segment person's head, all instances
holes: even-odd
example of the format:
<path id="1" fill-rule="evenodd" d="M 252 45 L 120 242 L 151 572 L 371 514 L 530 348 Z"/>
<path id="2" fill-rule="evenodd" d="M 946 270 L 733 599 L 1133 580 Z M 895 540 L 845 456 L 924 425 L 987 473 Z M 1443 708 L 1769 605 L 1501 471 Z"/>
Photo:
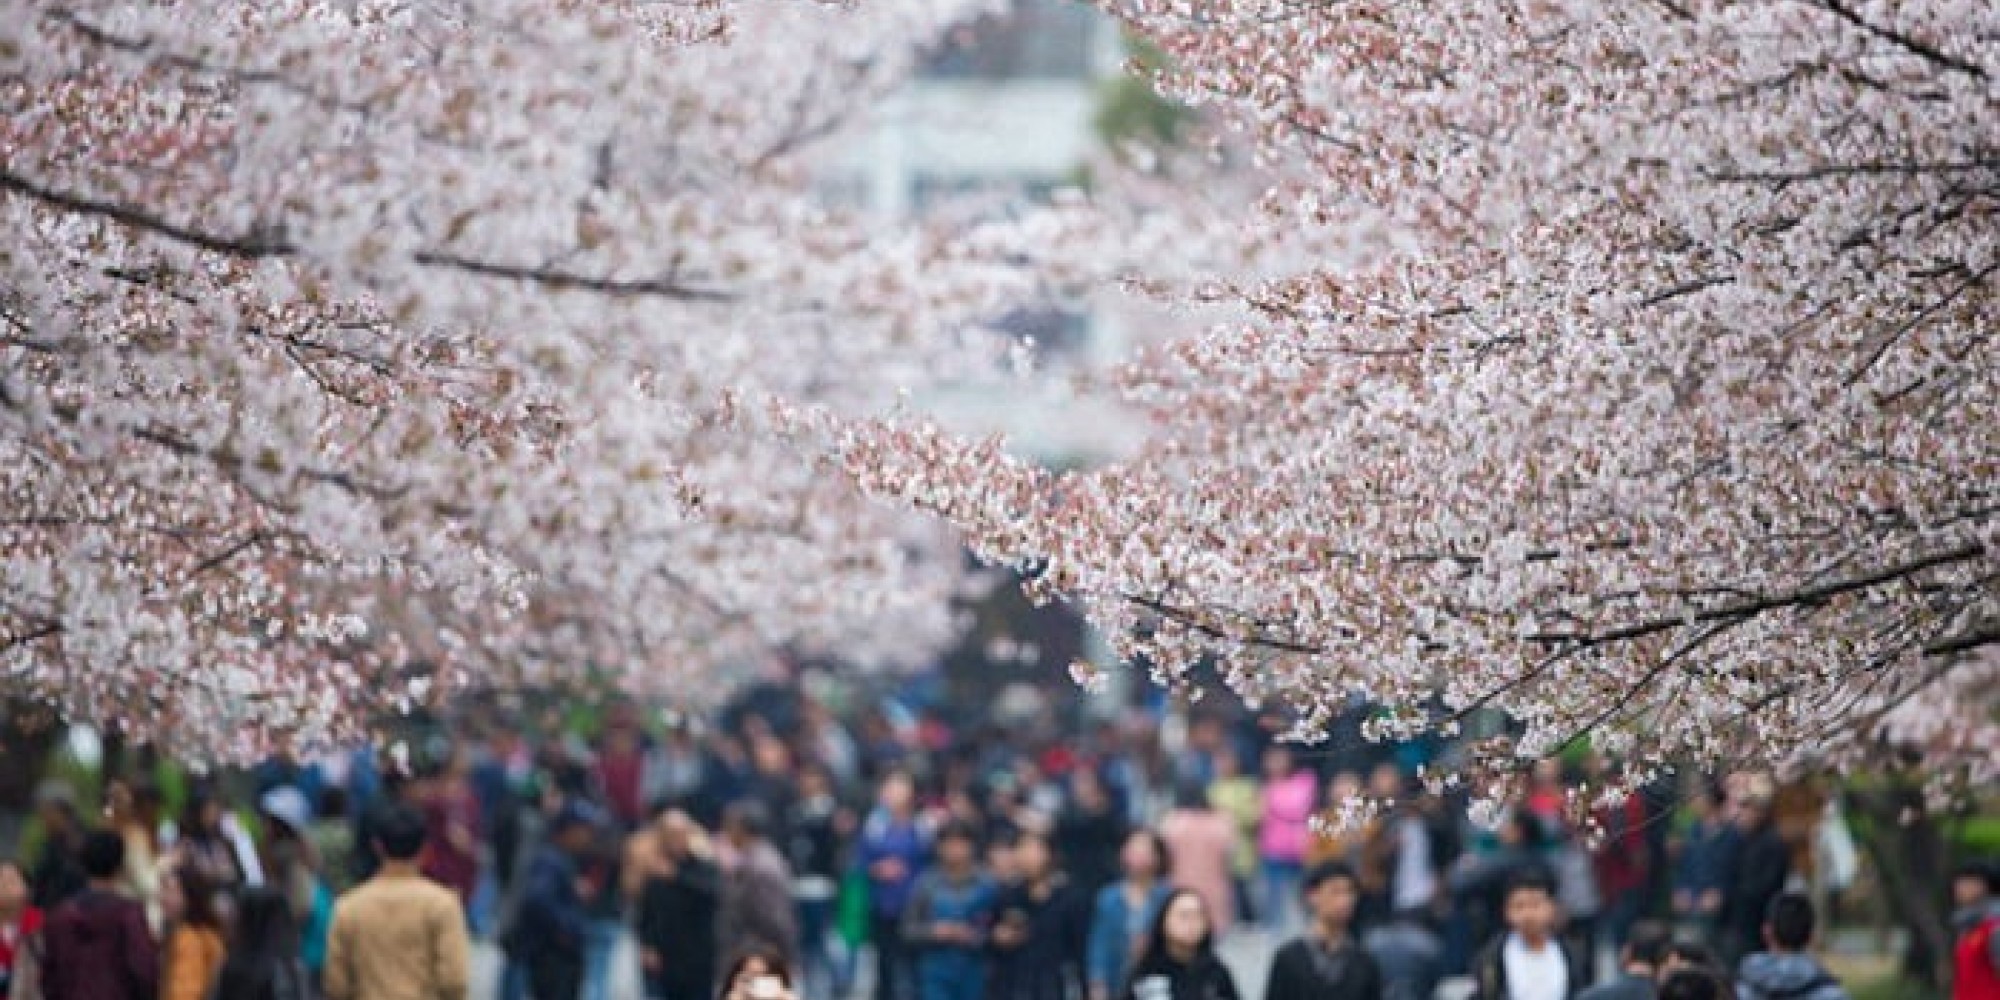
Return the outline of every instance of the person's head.
<path id="1" fill-rule="evenodd" d="M 200 837 L 211 837 L 219 833 L 224 810 L 220 799 L 213 789 L 203 787 L 192 792 L 185 803 L 180 826 L 187 833 Z"/>
<path id="2" fill-rule="evenodd" d="M 730 844 L 743 847 L 767 837 L 770 826 L 769 812 L 763 804 L 754 800 L 741 800 L 726 807 L 722 823 L 723 834 Z"/>
<path id="3" fill-rule="evenodd" d="M 1032 882 L 1054 875 L 1058 867 L 1055 852 L 1046 835 L 1035 831 L 1024 831 L 1017 836 L 1014 843 L 1013 860 L 1017 871 L 1022 878 Z"/>
<path id="4" fill-rule="evenodd" d="M 25 871 L 18 861 L 10 859 L 0 861 L 0 911 L 12 913 L 20 911 L 29 902 L 30 890 Z"/>
<path id="5" fill-rule="evenodd" d="M 1701 970 L 1714 970 L 1719 966 L 1715 955 L 1706 945 L 1694 941 L 1683 940 L 1673 942 L 1668 946 L 1658 972 L 1662 979 L 1677 971 L 1686 969 Z"/>
<path id="6" fill-rule="evenodd" d="M 2000 896 L 2000 863 L 1975 861 L 1962 864 L 1954 870 L 1952 886 L 1955 905 L 1960 908 L 1968 908 L 1981 905 Z"/>
<path id="7" fill-rule="evenodd" d="M 1293 771 L 1293 759 L 1290 749 L 1281 745 L 1273 745 L 1265 750 L 1262 756 L 1262 769 L 1264 777 L 1269 780 L 1276 780 L 1288 777 Z"/>
<path id="8" fill-rule="evenodd" d="M 754 945 L 737 953 L 721 980 L 723 998 L 746 998 L 750 996 L 750 982 L 765 977 L 776 978 L 788 992 L 792 987 L 791 970 L 784 956 L 777 950 L 761 945 Z"/>
<path id="9" fill-rule="evenodd" d="M 1545 940 L 1553 931 L 1558 917 L 1554 883 L 1548 875 L 1539 871 L 1527 871 L 1515 876 L 1506 885 L 1504 900 L 1504 917 L 1508 928 L 1521 938 L 1534 942 Z"/>
<path id="10" fill-rule="evenodd" d="M 1205 811 L 1211 808 L 1210 796 L 1206 786 L 1194 780 L 1183 780 L 1177 784 L 1175 791 L 1175 807 L 1180 810 Z"/>
<path id="11" fill-rule="evenodd" d="M 74 790 L 65 783 L 57 781 L 48 781 L 38 788 L 36 795 L 36 811 L 45 831 L 53 835 L 66 835 L 80 828 L 81 820 L 78 812 Z"/>
<path id="12" fill-rule="evenodd" d="M 1734 993 L 1726 980 L 1711 968 L 1686 967 L 1675 970 L 1663 978 L 1655 995 L 1657 1000 L 1734 1000 Z"/>
<path id="13" fill-rule="evenodd" d="M 1359 883 L 1355 870 L 1344 862 L 1333 859 L 1316 865 L 1306 872 L 1302 890 L 1305 901 L 1316 922 L 1323 929 L 1344 934 L 1351 927 L 1359 896 Z"/>
<path id="14" fill-rule="evenodd" d="M 1154 956 L 1191 956 L 1208 952 L 1212 945 L 1212 922 L 1200 894 L 1188 889 L 1176 889 L 1166 899 L 1157 916 L 1147 951 Z"/>
<path id="15" fill-rule="evenodd" d="M 409 863 L 417 861 L 423 850 L 426 838 L 426 824 L 423 816 L 411 807 L 397 802 L 385 806 L 372 824 L 375 850 L 387 861 Z"/>
<path id="16" fill-rule="evenodd" d="M 216 889 L 199 870 L 188 865 L 177 868 L 168 868 L 161 873 L 159 899 L 162 915 L 170 924 L 221 929 L 222 925 L 216 905 Z"/>
<path id="17" fill-rule="evenodd" d="M 295 957 L 300 945 L 300 937 L 288 898 L 281 891 L 268 887 L 254 887 L 245 890 L 237 899 L 234 910 L 232 941 L 229 951 L 233 960 L 239 955 L 246 957 L 285 958 Z"/>
<path id="18" fill-rule="evenodd" d="M 893 771 L 883 778 L 878 793 L 878 801 L 881 807 L 891 814 L 900 818 L 909 816 L 913 813 L 915 802 L 915 790 L 914 783 L 909 774 L 901 771 Z"/>
<path id="19" fill-rule="evenodd" d="M 807 800 L 833 794 L 833 783 L 830 775 L 824 766 L 810 763 L 797 771 L 797 784 L 800 797 Z"/>
<path id="20" fill-rule="evenodd" d="M 1070 795 L 1076 806 L 1088 812 L 1096 812 L 1109 807 L 1110 798 L 1102 777 L 1095 766 L 1087 764 L 1076 769 L 1070 777 Z"/>
<path id="21" fill-rule="evenodd" d="M 1150 881 L 1161 877 L 1169 867 L 1169 856 L 1165 841 L 1156 833 L 1147 829 L 1140 829 L 1128 835 L 1120 851 L 1121 868 L 1127 878 L 1139 881 Z"/>
<path id="22" fill-rule="evenodd" d="M 1357 798 L 1362 792 L 1362 784 L 1359 776 L 1354 771 L 1342 770 L 1334 775 L 1327 783 L 1325 793 L 1325 801 L 1328 806 L 1336 808 Z"/>
<path id="23" fill-rule="evenodd" d="M 1633 925 L 1621 954 L 1621 961 L 1628 970 L 1638 975 L 1653 976 L 1665 961 L 1672 938 L 1669 928 L 1658 921 L 1642 920 Z"/>
<path id="24" fill-rule="evenodd" d="M 1242 763 L 1235 749 L 1225 741 L 1214 749 L 1211 755 L 1214 776 L 1218 779 L 1228 779 L 1240 776 Z"/>
<path id="25" fill-rule="evenodd" d="M 107 881 L 117 878 L 123 870 L 125 859 L 125 842 L 119 834 L 106 830 L 93 830 L 86 835 L 82 844 L 79 859 L 86 876 L 93 881 Z"/>
<path id="26" fill-rule="evenodd" d="M 549 827 L 549 840 L 560 850 L 572 856 L 580 856 L 589 852 L 597 838 L 597 828 L 593 810 L 582 802 L 570 801 L 559 808 Z"/>
<path id="27" fill-rule="evenodd" d="M 1799 952 L 1805 950 L 1810 943 L 1814 932 L 1815 916 L 1810 900 L 1802 894 L 1788 892 L 1775 897 L 1767 908 L 1763 931 L 1766 944 L 1773 952 Z"/>
<path id="28" fill-rule="evenodd" d="M 949 822 L 942 827 L 936 838 L 935 847 L 940 864 L 949 869 L 962 870 L 972 867 L 978 856 L 978 838 L 971 826 L 957 822 Z"/>
<path id="29" fill-rule="evenodd" d="M 1509 847 L 1530 850 L 1539 849 L 1543 844 L 1543 832 L 1541 824 L 1534 814 L 1524 809 L 1516 809 L 1510 813 L 1499 829 L 1498 838 L 1501 843 Z"/>
<path id="30" fill-rule="evenodd" d="M 1400 800 L 1405 796 L 1406 784 L 1402 771 L 1396 763 L 1386 761 L 1377 765 L 1370 773 L 1368 784 L 1368 793 L 1371 797 L 1385 801 Z"/>
<path id="31" fill-rule="evenodd" d="M 1755 795 L 1747 795 L 1739 801 L 1735 819 L 1737 826 L 1745 830 L 1753 830 L 1763 827 L 1770 818 L 1771 812 L 1769 801 L 1761 796 Z"/>

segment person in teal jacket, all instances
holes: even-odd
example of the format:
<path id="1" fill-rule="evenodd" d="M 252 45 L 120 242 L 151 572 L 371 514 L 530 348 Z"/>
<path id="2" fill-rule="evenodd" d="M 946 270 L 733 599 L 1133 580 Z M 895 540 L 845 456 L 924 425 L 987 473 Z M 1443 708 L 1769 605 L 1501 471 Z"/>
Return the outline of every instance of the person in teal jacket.
<path id="1" fill-rule="evenodd" d="M 1086 954 L 1086 969 L 1090 1000 L 1111 1000 L 1123 987 L 1132 966 L 1171 890 L 1162 876 L 1168 869 L 1169 855 L 1164 841 L 1151 830 L 1137 830 L 1129 835 L 1121 849 L 1120 862 L 1124 877 L 1099 891 L 1094 908 Z"/>
<path id="2" fill-rule="evenodd" d="M 971 828 L 954 822 L 940 831 L 935 843 L 937 865 L 918 878 L 905 917 L 904 938 L 917 951 L 916 968 L 919 1000 L 982 1000 L 985 983 L 985 947 L 993 925 L 998 892 L 992 880 L 977 867 L 978 839 Z"/>

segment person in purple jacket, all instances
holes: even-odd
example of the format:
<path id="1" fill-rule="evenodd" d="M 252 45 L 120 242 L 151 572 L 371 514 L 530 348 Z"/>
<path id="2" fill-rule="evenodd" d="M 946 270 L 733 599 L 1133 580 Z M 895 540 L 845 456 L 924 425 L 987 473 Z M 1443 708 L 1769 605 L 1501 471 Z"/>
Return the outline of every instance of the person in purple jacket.
<path id="1" fill-rule="evenodd" d="M 929 835 L 915 813 L 915 790 L 909 775 L 894 771 L 882 781 L 876 809 L 872 811 L 861 829 L 856 861 L 868 882 L 870 915 L 870 937 L 877 955 L 876 1000 L 914 1000 L 913 956 L 904 939 L 902 923 L 916 880 L 929 856 Z"/>

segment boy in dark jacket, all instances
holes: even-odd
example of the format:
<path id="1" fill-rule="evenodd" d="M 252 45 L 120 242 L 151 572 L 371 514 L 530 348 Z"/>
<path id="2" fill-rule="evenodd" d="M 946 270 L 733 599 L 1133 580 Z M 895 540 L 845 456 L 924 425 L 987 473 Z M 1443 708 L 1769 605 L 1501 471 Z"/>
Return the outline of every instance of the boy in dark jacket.
<path id="1" fill-rule="evenodd" d="M 1302 895 L 1314 921 L 1309 931 L 1280 948 L 1273 958 L 1265 1000 L 1383 1000 L 1383 977 L 1374 959 L 1355 942 L 1351 926 L 1361 892 L 1356 872 L 1342 861 L 1327 861 L 1313 867 L 1305 876 Z"/>
<path id="2" fill-rule="evenodd" d="M 1838 982 L 1806 951 L 1813 934 L 1815 918 L 1810 901 L 1803 894 L 1785 893 L 1772 900 L 1763 929 L 1767 950 L 1746 956 L 1738 972 L 1738 1000 L 1847 1000 L 1847 994 Z"/>
<path id="3" fill-rule="evenodd" d="M 1503 918 L 1508 930 L 1478 954 L 1473 965 L 1477 1000 L 1571 1000 L 1582 980 L 1575 959 L 1558 938 L 1558 911 L 1553 880 L 1544 873 L 1530 869 L 1510 880 L 1503 896 Z"/>
<path id="4" fill-rule="evenodd" d="M 124 842 L 118 834 L 98 830 L 87 835 L 81 844 L 80 859 L 88 887 L 55 909 L 44 929 L 43 987 L 46 1000 L 152 1000 L 159 993 L 159 952 L 149 930 L 143 906 L 119 893 L 119 881 L 124 865 Z"/>

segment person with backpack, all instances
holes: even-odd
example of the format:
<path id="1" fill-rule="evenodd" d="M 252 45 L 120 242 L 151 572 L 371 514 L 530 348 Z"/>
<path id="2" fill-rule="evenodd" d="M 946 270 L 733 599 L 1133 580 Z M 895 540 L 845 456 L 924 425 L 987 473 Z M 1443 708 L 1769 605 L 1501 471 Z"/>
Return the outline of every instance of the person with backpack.
<path id="1" fill-rule="evenodd" d="M 44 932 L 43 990 L 46 1000 L 156 1000 L 159 980 L 159 957 L 142 904 L 121 894 L 125 844 L 119 834 L 96 830 L 84 836 L 79 851 L 80 864 L 87 880 L 83 890 L 59 906 L 49 917 Z"/>
<path id="2" fill-rule="evenodd" d="M 1738 1000 L 1847 1000 L 1848 995 L 1836 979 L 1807 952 L 1814 931 L 1815 915 L 1810 901 L 1800 893 L 1784 893 L 1775 898 L 1767 910 L 1763 933 L 1767 950 L 1746 956 L 1738 970 Z"/>

